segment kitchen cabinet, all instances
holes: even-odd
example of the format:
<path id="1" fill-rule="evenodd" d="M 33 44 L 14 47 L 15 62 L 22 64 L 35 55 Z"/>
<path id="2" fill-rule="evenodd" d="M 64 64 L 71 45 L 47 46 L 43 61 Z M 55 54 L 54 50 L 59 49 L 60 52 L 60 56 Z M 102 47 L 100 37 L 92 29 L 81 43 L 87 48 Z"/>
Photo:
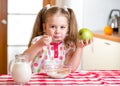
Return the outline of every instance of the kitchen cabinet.
<path id="1" fill-rule="evenodd" d="M 119 70 L 120 68 L 120 42 L 117 42 L 108 40 L 95 37 L 92 39 L 94 39 L 92 44 L 89 45 L 84 48 L 82 58 L 82 69 L 85 70 Z"/>

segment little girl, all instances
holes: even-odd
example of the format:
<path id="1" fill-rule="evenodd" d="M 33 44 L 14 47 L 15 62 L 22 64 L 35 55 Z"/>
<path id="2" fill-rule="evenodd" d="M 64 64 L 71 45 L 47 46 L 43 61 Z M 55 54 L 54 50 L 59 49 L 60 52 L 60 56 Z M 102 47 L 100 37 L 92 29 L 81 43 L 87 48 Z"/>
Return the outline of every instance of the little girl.
<path id="1" fill-rule="evenodd" d="M 39 12 L 37 17 L 35 23 L 32 36 L 30 41 L 29 44 L 29 48 L 22 54 L 27 54 L 29 55 L 29 59 L 32 60 L 32 69 L 34 73 L 38 73 L 43 72 L 45 63 L 46 64 L 62 64 L 71 65 L 72 67 L 72 71 L 75 71 L 78 67 L 80 63 L 80 58 L 82 53 L 83 47 L 91 43 L 91 40 L 86 41 L 85 44 L 82 40 L 78 40 L 77 33 L 78 35 L 78 30 L 75 16 L 73 10 L 69 8 L 63 8 L 55 6 L 50 7 L 48 6 L 46 7 L 45 7 Z"/>

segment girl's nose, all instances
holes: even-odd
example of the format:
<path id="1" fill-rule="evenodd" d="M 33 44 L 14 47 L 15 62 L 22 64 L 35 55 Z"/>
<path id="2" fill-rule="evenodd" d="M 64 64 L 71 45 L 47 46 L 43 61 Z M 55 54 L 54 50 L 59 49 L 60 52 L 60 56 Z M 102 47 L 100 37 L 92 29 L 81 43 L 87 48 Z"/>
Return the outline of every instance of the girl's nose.
<path id="1" fill-rule="evenodd" d="M 55 33 L 59 33 L 60 32 L 60 28 L 56 28 Z"/>

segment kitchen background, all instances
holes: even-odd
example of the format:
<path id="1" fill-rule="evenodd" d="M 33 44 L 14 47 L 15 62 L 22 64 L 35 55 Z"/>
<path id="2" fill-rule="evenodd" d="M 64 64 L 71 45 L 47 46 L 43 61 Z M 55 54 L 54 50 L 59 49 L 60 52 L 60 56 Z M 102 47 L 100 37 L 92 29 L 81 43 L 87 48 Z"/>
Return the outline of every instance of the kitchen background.
<path id="1" fill-rule="evenodd" d="M 29 41 L 31 34 L 34 22 L 37 14 L 42 7 L 42 0 L 8 0 L 8 62 L 12 59 L 14 58 L 15 54 L 18 54 L 23 52 L 27 47 L 27 45 Z M 69 7 L 71 7 L 75 12 L 78 24 L 78 29 L 83 28 L 81 27 L 86 27 L 92 30 L 93 31 L 102 31 L 104 27 L 107 23 L 110 12 L 113 9 L 120 9 L 120 0 L 57 0 L 57 1 L 60 6 L 60 2 L 62 2 Z"/>

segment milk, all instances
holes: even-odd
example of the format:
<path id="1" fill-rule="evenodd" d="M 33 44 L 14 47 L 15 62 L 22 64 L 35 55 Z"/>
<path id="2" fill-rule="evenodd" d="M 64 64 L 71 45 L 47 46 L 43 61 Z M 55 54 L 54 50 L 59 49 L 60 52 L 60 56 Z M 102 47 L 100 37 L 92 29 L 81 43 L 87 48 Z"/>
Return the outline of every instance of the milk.
<path id="1" fill-rule="evenodd" d="M 30 79 L 32 74 L 31 67 L 29 64 L 30 63 L 24 62 L 17 62 L 16 64 L 15 62 L 12 68 L 12 76 L 15 82 L 20 83 L 24 83 L 29 82 Z"/>

